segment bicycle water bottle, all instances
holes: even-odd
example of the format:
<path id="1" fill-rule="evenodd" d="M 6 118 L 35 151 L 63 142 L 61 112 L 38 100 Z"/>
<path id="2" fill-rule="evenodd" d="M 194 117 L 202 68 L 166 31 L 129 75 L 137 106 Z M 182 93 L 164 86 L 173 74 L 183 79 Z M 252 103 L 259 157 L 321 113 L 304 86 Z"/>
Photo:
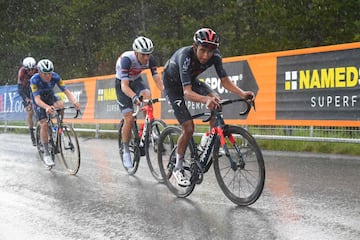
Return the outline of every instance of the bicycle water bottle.
<path id="1" fill-rule="evenodd" d="M 58 126 L 54 125 L 52 128 L 52 133 L 53 139 L 55 142 L 57 133 Z"/>
<path id="2" fill-rule="evenodd" d="M 205 163 L 205 160 L 208 160 L 210 155 L 212 151 L 212 147 L 214 143 L 213 139 L 215 135 L 215 133 L 208 133 L 208 136 L 206 138 L 206 142 L 203 148 L 203 152 L 200 155 L 200 161 L 201 163 Z"/>
<path id="3" fill-rule="evenodd" d="M 203 152 L 206 144 L 209 138 L 209 133 L 208 131 L 206 132 L 202 135 L 200 143 L 198 147 L 198 149 L 202 152 Z"/>

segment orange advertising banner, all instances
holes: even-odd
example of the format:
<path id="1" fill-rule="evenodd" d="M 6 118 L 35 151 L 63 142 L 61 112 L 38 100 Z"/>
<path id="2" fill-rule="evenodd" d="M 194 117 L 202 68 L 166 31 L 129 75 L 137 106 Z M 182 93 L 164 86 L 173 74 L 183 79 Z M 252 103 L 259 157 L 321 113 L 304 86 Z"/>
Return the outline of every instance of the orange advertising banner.
<path id="1" fill-rule="evenodd" d="M 224 109 L 224 115 L 228 124 L 259 125 L 317 126 L 360 126 L 360 101 L 359 97 L 360 89 L 360 42 L 353 43 L 287 51 L 224 58 L 224 67 L 230 77 L 235 84 L 245 90 L 253 90 L 256 94 L 256 112 L 252 110 L 246 117 L 240 117 L 237 112 L 235 103 Z M 118 123 L 122 116 L 116 100 L 115 81 L 115 75 L 104 76 L 67 80 L 66 83 L 72 92 L 78 97 L 83 109 L 83 115 L 74 122 L 99 123 Z M 199 76 L 200 80 L 205 81 L 224 98 L 237 98 L 221 86 L 221 82 L 214 69 L 210 68 Z M 161 118 L 169 124 L 177 124 L 169 106 L 165 101 L 154 106 L 156 118 Z M 154 98 L 162 96 L 161 92 L 156 88 L 149 71 L 144 71 L 142 77 L 147 79 Z M 207 110 L 203 104 L 188 102 L 187 105 L 192 114 Z M 163 68 L 159 67 L 160 75 Z M 201 119 L 196 121 L 201 124 Z"/>

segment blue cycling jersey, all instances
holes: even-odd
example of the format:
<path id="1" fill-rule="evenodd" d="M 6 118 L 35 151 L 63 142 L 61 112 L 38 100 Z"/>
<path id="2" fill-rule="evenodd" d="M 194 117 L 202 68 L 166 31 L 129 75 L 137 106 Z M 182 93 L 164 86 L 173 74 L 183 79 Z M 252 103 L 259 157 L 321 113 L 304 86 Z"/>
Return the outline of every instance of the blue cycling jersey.
<path id="1" fill-rule="evenodd" d="M 55 95 L 54 88 L 56 84 L 59 87 L 61 91 L 65 91 L 67 88 L 64 82 L 61 78 L 58 73 L 53 72 L 52 75 L 50 82 L 46 82 L 42 80 L 42 79 L 38 73 L 32 76 L 30 80 L 30 84 L 33 95 L 33 96 L 37 96 L 39 95 L 44 98 L 47 98 L 51 96 Z"/>

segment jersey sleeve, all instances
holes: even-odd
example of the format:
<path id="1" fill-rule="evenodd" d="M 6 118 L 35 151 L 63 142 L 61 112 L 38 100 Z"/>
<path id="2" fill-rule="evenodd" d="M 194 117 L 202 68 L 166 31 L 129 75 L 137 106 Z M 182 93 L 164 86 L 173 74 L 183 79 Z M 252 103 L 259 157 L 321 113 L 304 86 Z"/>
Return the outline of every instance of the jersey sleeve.
<path id="1" fill-rule="evenodd" d="M 120 65 L 116 67 L 120 69 L 117 69 L 118 72 L 119 70 L 120 75 L 120 79 L 123 80 L 128 80 L 130 79 L 129 75 L 131 67 L 131 62 L 130 58 L 126 57 L 121 57 L 120 61 Z"/>
<path id="2" fill-rule="evenodd" d="M 152 54 L 149 60 L 149 66 L 152 76 L 156 76 L 158 75 L 157 68 L 157 62 L 154 56 Z"/>
<path id="3" fill-rule="evenodd" d="M 24 76 L 25 72 L 25 69 L 22 67 L 21 67 L 18 72 L 18 78 L 17 82 L 18 84 L 22 84 L 22 80 Z"/>
<path id="4" fill-rule="evenodd" d="M 53 73 L 53 77 L 55 80 L 55 82 L 62 92 L 66 90 L 67 88 L 66 84 L 65 83 L 57 73 Z"/>
<path id="5" fill-rule="evenodd" d="M 190 66 L 191 62 L 191 57 L 186 54 L 180 54 L 179 59 L 179 66 L 178 64 L 179 70 L 180 78 L 183 86 L 190 85 L 191 83 L 191 70 Z"/>
<path id="6" fill-rule="evenodd" d="M 30 80 L 30 88 L 32 92 L 33 96 L 35 96 L 40 95 L 40 91 L 38 86 L 37 83 L 38 80 L 37 75 L 34 75 Z"/>
<path id="7" fill-rule="evenodd" d="M 228 76 L 228 75 L 224 68 L 223 69 L 222 58 L 219 52 L 215 52 L 214 55 L 215 59 L 214 62 L 214 66 L 218 76 L 220 77 L 218 78 L 222 78 Z"/>

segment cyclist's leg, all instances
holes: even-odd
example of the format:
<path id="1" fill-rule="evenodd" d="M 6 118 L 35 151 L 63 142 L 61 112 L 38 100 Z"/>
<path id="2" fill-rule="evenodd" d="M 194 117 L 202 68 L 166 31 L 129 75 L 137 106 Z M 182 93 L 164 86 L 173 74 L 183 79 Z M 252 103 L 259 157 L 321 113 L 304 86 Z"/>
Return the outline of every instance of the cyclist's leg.
<path id="1" fill-rule="evenodd" d="M 134 121 L 134 117 L 132 116 L 133 110 L 133 104 L 131 98 L 129 97 L 122 91 L 121 86 L 121 81 L 117 79 L 116 78 L 115 87 L 118 101 L 121 111 L 123 115 L 124 123 L 121 130 L 121 137 L 123 145 L 123 162 L 125 167 L 128 168 L 132 168 L 133 164 L 132 163 L 129 146 L 129 144 L 131 136 L 131 128 Z M 129 83 L 129 87 L 131 87 L 130 85 Z"/>
<path id="2" fill-rule="evenodd" d="M 40 130 L 39 136 L 41 140 L 37 142 L 41 144 L 38 148 L 39 153 L 41 152 L 40 156 L 42 161 L 47 165 L 49 166 L 53 166 L 55 164 L 54 163 L 50 155 L 49 148 L 48 131 L 47 116 L 45 111 L 46 110 L 36 105 L 34 105 L 34 110 L 39 120 Z"/>
<path id="3" fill-rule="evenodd" d="M 26 110 L 27 116 L 27 123 L 29 130 L 30 135 L 33 146 L 37 145 L 36 144 L 34 132 L 34 124 L 33 117 L 34 113 L 31 102 L 27 102 L 27 103 L 26 107 L 24 104 Z"/>
<path id="4" fill-rule="evenodd" d="M 141 97 L 144 99 L 150 99 L 151 97 L 151 93 L 149 88 L 145 81 L 140 77 L 135 80 L 129 83 L 131 89 L 135 92 L 137 96 Z M 144 110 L 143 114 L 145 118 L 146 115 L 146 112 Z"/>
<path id="5" fill-rule="evenodd" d="M 63 119 L 64 115 L 64 109 L 63 111 L 64 106 L 64 102 L 59 98 L 55 96 L 54 95 L 54 99 L 53 102 L 54 100 L 53 106 L 57 109 L 62 109 L 61 114 Z"/>
<path id="6" fill-rule="evenodd" d="M 202 82 L 197 79 L 196 79 L 194 83 L 192 85 L 192 90 L 197 93 L 201 95 L 205 96 L 205 95 L 213 97 L 218 97 L 220 100 L 220 97 L 214 90 L 210 88 L 211 87 L 203 82 Z M 215 126 L 214 125 L 215 120 L 213 117 L 209 122 L 209 129 L 210 129 Z"/>
<path id="7" fill-rule="evenodd" d="M 193 90 L 194 91 L 201 95 L 205 95 L 213 97 L 218 97 L 216 98 L 220 99 L 220 96 L 214 90 L 210 88 L 210 86 L 202 82 L 197 79 L 192 88 Z M 210 119 L 209 124 L 209 130 L 213 128 L 215 123 L 215 119 L 214 117 Z M 220 147 L 219 152 L 220 154 L 224 154 L 224 150 L 221 148 Z M 204 135 L 202 137 L 206 139 L 208 136 L 207 137 L 205 132 Z M 200 148 L 201 150 L 201 145 Z"/>
<path id="8" fill-rule="evenodd" d="M 169 100 L 171 104 L 174 111 L 175 116 L 181 125 L 182 129 L 182 132 L 178 140 L 177 145 L 176 164 L 173 173 L 179 185 L 188 186 L 191 184 L 189 179 L 185 175 L 183 169 L 183 164 L 185 152 L 188 144 L 193 134 L 194 130 L 194 124 L 191 115 L 186 106 L 183 96 L 179 96 L 175 93 L 167 90 L 168 94 Z"/>

